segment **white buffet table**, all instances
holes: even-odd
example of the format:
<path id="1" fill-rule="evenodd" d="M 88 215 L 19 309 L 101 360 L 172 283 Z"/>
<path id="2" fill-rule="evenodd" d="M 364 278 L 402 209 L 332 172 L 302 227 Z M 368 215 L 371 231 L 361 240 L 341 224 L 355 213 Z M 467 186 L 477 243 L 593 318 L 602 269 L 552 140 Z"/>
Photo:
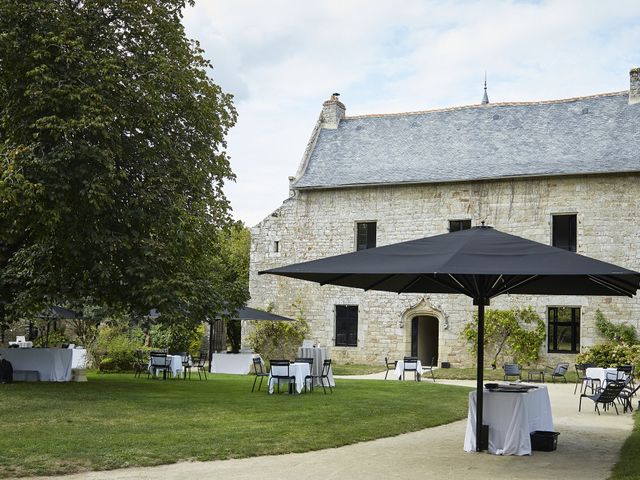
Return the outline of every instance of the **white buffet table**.
<path id="1" fill-rule="evenodd" d="M 301 393 L 303 389 L 306 376 L 310 375 L 310 369 L 308 363 L 291 363 L 289 367 L 289 374 L 295 377 L 295 385 L 297 393 Z M 269 394 L 273 393 L 275 384 L 277 384 L 277 380 L 271 381 L 271 372 L 269 375 Z M 288 389 L 288 382 L 287 387 Z"/>
<path id="2" fill-rule="evenodd" d="M 546 386 L 539 386 L 525 393 L 499 392 L 484 390 L 483 423 L 489 426 L 489 453 L 501 455 L 531 455 L 531 448 L 530 433 L 537 431 L 554 431 L 550 400 Z M 476 390 L 469 393 L 469 409 L 466 433 L 464 443 L 464 450 L 470 452 L 476 450 Z"/>
<path id="3" fill-rule="evenodd" d="M 169 369 L 169 374 L 174 378 L 180 378 L 182 371 L 182 356 L 178 355 L 167 355 L 167 360 L 168 358 L 170 366 Z M 157 369 L 152 365 L 150 360 L 148 367 L 151 374 L 155 377 L 157 374 Z"/>
<path id="4" fill-rule="evenodd" d="M 250 373 L 253 363 L 253 358 L 259 357 L 259 355 L 252 353 L 214 353 L 212 356 L 210 372 L 213 373 L 240 374 L 246 375 L 246 374 Z"/>
<path id="5" fill-rule="evenodd" d="M 0 348 L 0 355 L 5 359 L 11 363 L 14 371 L 37 371 L 39 374 L 39 381 L 45 381 L 64 382 L 71 381 L 72 377 L 73 358 L 75 349 L 47 348 Z"/>

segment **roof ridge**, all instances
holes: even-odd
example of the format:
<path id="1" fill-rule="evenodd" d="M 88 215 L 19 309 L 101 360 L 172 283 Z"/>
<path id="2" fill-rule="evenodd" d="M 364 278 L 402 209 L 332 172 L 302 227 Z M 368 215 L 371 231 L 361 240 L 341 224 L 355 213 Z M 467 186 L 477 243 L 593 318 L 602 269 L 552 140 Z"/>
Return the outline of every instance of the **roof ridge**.
<path id="1" fill-rule="evenodd" d="M 356 115 L 352 116 L 345 116 L 342 120 L 346 120 L 377 117 L 384 117 L 408 115 L 419 115 L 429 113 L 436 113 L 478 108 L 484 109 L 499 106 L 517 106 L 542 105 L 566 103 L 595 98 L 619 96 L 624 94 L 628 94 L 628 90 L 605 93 L 561 99 L 547 100 L 524 102 L 502 102 L 486 104 L 477 104 L 457 106 L 406 112 L 385 113 Z"/>

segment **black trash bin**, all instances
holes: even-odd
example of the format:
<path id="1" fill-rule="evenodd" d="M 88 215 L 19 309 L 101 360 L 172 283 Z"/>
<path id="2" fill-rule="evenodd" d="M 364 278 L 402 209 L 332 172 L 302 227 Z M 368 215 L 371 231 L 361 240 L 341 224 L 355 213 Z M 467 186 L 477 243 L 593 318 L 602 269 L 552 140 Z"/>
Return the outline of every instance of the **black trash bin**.
<path id="1" fill-rule="evenodd" d="M 555 451 L 557 448 L 557 439 L 560 433 L 559 432 L 545 431 L 535 431 L 530 434 L 531 442 L 531 446 L 532 450 L 539 451 Z"/>

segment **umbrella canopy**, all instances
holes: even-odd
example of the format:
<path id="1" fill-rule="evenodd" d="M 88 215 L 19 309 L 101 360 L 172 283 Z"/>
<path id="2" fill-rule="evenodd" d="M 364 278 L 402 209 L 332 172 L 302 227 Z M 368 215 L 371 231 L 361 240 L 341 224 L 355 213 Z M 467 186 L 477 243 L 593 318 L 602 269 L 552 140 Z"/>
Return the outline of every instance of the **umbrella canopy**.
<path id="1" fill-rule="evenodd" d="M 235 312 L 231 313 L 225 312 L 222 316 L 229 318 L 231 320 L 242 320 L 265 321 L 294 321 L 294 319 L 278 315 L 265 311 L 249 307 L 245 307 Z"/>
<path id="2" fill-rule="evenodd" d="M 259 272 L 301 279 L 324 284 L 401 293 L 454 293 L 469 296 L 478 307 L 477 411 L 476 449 L 480 450 L 480 439 L 483 400 L 484 308 L 492 298 L 505 293 L 518 294 L 633 296 L 640 286 L 640 273 L 614 265 L 502 232 L 483 225 L 470 229 L 291 265 Z"/>
<path id="3" fill-rule="evenodd" d="M 42 311 L 38 316 L 42 318 L 51 318 L 72 319 L 79 318 L 81 315 L 71 310 L 58 306 L 52 306 Z"/>

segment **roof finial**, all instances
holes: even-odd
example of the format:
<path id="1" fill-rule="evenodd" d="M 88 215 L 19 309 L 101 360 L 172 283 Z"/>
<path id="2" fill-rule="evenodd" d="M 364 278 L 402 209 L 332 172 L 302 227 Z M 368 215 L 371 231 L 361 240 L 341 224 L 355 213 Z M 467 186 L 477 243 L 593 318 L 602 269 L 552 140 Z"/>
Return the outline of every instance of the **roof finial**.
<path id="1" fill-rule="evenodd" d="M 485 70 L 484 90 L 484 92 L 481 104 L 486 105 L 484 104 L 489 104 L 489 101 L 487 91 L 487 75 Z"/>

